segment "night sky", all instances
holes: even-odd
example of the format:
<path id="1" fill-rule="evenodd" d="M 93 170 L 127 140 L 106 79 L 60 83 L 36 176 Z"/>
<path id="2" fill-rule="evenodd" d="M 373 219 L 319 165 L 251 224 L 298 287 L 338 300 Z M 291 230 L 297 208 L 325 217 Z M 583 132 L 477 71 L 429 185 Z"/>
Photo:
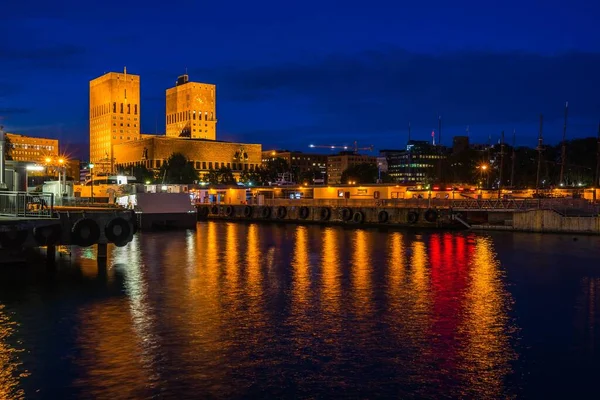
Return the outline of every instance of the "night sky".
<path id="1" fill-rule="evenodd" d="M 544 137 L 553 144 L 561 139 L 565 100 L 569 102 L 568 137 L 595 136 L 600 115 L 600 1 L 431 1 L 417 2 L 385 1 L 254 1 L 100 2 L 35 0 L 2 2 L 0 30 L 0 121 L 8 132 L 59 138 L 67 149 L 86 149 L 80 156 L 87 157 L 89 80 L 113 70 L 141 75 L 142 133 L 164 133 L 165 92 L 187 68 L 191 80 L 217 84 L 218 139 L 262 143 L 265 149 L 282 148 L 310 151 L 309 143 L 375 145 L 375 149 L 404 147 L 407 137 L 407 124 L 411 122 L 413 139 L 429 140 L 439 112 L 443 119 L 442 140 L 446 145 L 469 128 L 472 142 L 497 141 L 503 129 L 509 137 L 516 128 L 518 144 L 535 146 L 540 112 L 544 114 Z"/>

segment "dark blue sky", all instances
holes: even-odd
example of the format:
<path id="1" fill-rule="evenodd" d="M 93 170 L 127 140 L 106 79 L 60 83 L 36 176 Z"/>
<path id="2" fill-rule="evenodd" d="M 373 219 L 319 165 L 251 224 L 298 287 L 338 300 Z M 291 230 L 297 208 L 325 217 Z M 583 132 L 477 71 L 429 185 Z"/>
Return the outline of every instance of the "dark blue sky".
<path id="1" fill-rule="evenodd" d="M 64 144 L 88 143 L 88 81 L 109 71 L 120 71 L 127 65 L 128 72 L 141 75 L 142 133 L 164 132 L 165 91 L 187 67 L 191 80 L 217 84 L 218 139 L 263 143 L 265 148 L 288 148 L 309 151 L 309 143 L 374 145 L 377 149 L 402 147 L 410 120 L 414 139 L 430 139 L 431 129 L 437 129 L 437 114 L 443 117 L 442 141 L 449 144 L 452 135 L 463 134 L 469 125 L 472 141 L 486 142 L 489 134 L 497 141 L 501 130 L 517 130 L 519 144 L 535 145 L 540 112 L 545 116 L 544 132 L 548 142 L 557 142 L 561 138 L 564 101 L 570 101 L 569 137 L 595 136 L 600 113 L 600 3 L 591 1 L 443 1 L 411 2 L 389 1 L 255 1 L 103 2 L 33 0 L 3 2 L 0 29 L 0 121 L 9 132 L 58 137 Z"/>

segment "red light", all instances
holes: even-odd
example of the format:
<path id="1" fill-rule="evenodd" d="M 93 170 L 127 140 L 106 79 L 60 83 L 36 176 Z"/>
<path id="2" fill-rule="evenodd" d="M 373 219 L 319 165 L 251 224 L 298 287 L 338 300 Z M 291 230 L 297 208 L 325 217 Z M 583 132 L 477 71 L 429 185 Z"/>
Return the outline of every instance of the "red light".
<path id="1" fill-rule="evenodd" d="M 446 187 L 447 192 L 448 191 L 453 189 L 450 187 Z"/>
<path id="2" fill-rule="evenodd" d="M 459 187 L 459 191 L 463 191 L 465 189 L 463 187 Z"/>
<path id="3" fill-rule="evenodd" d="M 434 185 L 433 190 L 439 190 L 439 187 L 435 186 Z"/>

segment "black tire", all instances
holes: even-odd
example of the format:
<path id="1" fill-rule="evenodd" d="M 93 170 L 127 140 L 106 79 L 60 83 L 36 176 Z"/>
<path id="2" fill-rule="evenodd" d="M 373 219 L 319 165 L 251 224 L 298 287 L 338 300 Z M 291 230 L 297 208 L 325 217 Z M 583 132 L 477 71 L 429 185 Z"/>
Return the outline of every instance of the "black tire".
<path id="1" fill-rule="evenodd" d="M 225 210 L 225 214 L 227 217 L 231 217 L 232 216 L 234 212 L 234 208 L 230 205 L 228 205 Z"/>
<path id="2" fill-rule="evenodd" d="M 352 215 L 352 219 L 354 223 L 360 224 L 364 222 L 364 213 L 361 211 L 357 211 Z"/>
<path id="3" fill-rule="evenodd" d="M 261 214 L 262 218 L 266 219 L 270 218 L 272 212 L 271 207 L 264 207 L 263 209 L 262 207 Z"/>
<path id="4" fill-rule="evenodd" d="M 351 220 L 353 217 L 353 213 L 352 209 L 348 208 L 343 208 L 341 212 L 341 219 L 346 222 Z"/>
<path id="5" fill-rule="evenodd" d="M 299 210 L 299 215 L 300 219 L 304 220 L 307 219 L 310 214 L 310 210 L 308 207 L 304 206 L 301 206 Z"/>
<path id="6" fill-rule="evenodd" d="M 331 209 L 327 207 L 322 207 L 319 214 L 320 220 L 325 221 L 329 220 L 331 216 Z"/>
<path id="7" fill-rule="evenodd" d="M 25 242 L 28 236 L 28 231 L 24 230 L 13 230 L 5 232 L 0 232 L 0 244 L 3 249 L 11 249 L 20 248 Z"/>
<path id="8" fill-rule="evenodd" d="M 419 214 L 416 212 L 412 211 L 408 213 L 407 218 L 408 222 L 411 224 L 413 224 L 417 222 L 419 218 Z"/>
<path id="9" fill-rule="evenodd" d="M 252 217 L 253 213 L 253 208 L 250 206 L 245 206 L 243 212 L 244 217 L 248 218 Z"/>
<path id="10" fill-rule="evenodd" d="M 277 208 L 277 212 L 276 215 L 278 219 L 283 219 L 285 218 L 287 214 L 287 210 L 286 207 L 282 206 L 280 206 Z"/>
<path id="11" fill-rule="evenodd" d="M 212 206 L 211 211 L 212 214 L 217 215 L 219 214 L 219 207 L 215 205 L 216 206 Z"/>
<path id="12" fill-rule="evenodd" d="M 132 234 L 132 229 L 128 221 L 121 217 L 117 217 L 108 222 L 104 230 L 106 238 L 112 243 L 116 244 L 118 246 L 122 246 L 126 244 L 131 240 Z"/>
<path id="13" fill-rule="evenodd" d="M 89 218 L 82 218 L 76 221 L 71 230 L 71 243 L 83 247 L 88 247 L 94 244 L 99 240 L 100 236 L 100 229 L 97 223 L 93 220 Z"/>
<path id="14" fill-rule="evenodd" d="M 385 210 L 381 210 L 378 214 L 378 222 L 381 223 L 387 223 L 389 219 L 389 215 L 387 211 Z"/>
<path id="15" fill-rule="evenodd" d="M 38 245 L 43 246 L 53 245 L 58 244 L 62 236 L 62 226 L 59 224 L 53 224 L 51 225 L 41 226 L 33 228 L 33 235 L 35 240 Z"/>
<path id="16" fill-rule="evenodd" d="M 428 209 L 425 213 L 424 217 L 426 221 L 432 223 L 436 221 L 438 216 L 438 212 L 432 209 Z"/>
<path id="17" fill-rule="evenodd" d="M 210 212 L 210 210 L 208 206 L 200 206 L 198 210 L 198 216 L 202 218 L 207 218 Z"/>

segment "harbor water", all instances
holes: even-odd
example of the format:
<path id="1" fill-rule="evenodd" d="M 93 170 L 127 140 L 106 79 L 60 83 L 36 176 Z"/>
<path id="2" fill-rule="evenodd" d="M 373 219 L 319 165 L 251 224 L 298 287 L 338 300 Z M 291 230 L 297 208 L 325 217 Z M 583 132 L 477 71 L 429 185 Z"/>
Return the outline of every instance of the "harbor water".
<path id="1" fill-rule="evenodd" d="M 514 233 L 426 232 L 204 221 L 194 230 L 137 234 L 125 248 L 110 247 L 106 268 L 97 268 L 94 249 L 73 249 L 72 255 L 65 254 L 54 272 L 41 265 L 0 266 L 0 399 L 303 398 L 596 398 L 600 356 L 600 237 Z"/>

